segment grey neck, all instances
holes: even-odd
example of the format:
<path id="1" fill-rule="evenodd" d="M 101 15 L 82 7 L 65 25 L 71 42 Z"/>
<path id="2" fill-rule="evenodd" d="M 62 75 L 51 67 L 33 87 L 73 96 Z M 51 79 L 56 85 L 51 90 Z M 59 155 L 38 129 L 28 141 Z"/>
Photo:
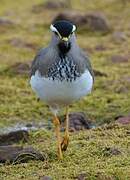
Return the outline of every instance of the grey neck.
<path id="1" fill-rule="evenodd" d="M 79 47 L 77 43 L 75 34 L 73 34 L 70 38 L 68 44 L 69 42 L 69 46 L 67 50 L 65 50 L 65 53 L 67 53 L 72 50 L 75 49 L 75 50 L 79 48 Z M 52 35 L 52 37 L 49 47 L 56 49 L 56 51 L 59 51 L 59 41 L 60 43 L 59 38 L 58 40 L 56 36 L 55 38 L 55 35 Z"/>
<path id="2" fill-rule="evenodd" d="M 63 80 L 68 81 L 75 81 L 77 77 L 80 77 L 80 74 L 78 70 L 77 71 L 77 66 L 74 61 L 72 57 L 71 59 L 70 53 L 71 54 L 73 50 L 78 51 L 78 44 L 77 46 L 75 35 L 73 35 L 70 39 L 71 46 L 68 52 L 65 53 L 65 54 L 60 51 L 59 50 L 58 44 L 56 44 L 56 40 L 54 44 L 54 39 L 53 38 L 51 44 L 50 42 L 50 47 L 56 52 L 57 56 L 54 63 L 53 63 L 49 69 L 48 73 L 48 77 L 52 79 L 52 80 L 56 80 L 63 81 Z"/>

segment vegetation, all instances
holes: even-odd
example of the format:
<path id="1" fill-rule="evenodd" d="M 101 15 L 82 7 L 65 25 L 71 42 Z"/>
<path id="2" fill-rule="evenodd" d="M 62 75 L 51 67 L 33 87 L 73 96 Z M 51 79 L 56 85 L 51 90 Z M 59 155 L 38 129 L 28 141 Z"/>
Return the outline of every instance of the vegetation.
<path id="1" fill-rule="evenodd" d="M 130 2 L 121 0 L 90 0 L 84 1 L 76 0 L 72 0 L 71 3 L 72 8 L 83 12 L 100 11 L 105 14 L 109 21 L 112 31 L 105 35 L 95 32 L 79 31 L 77 31 L 78 42 L 81 47 L 87 50 L 92 61 L 93 68 L 105 74 L 105 76 L 96 76 L 95 83 L 93 91 L 91 95 L 76 103 L 71 106 L 71 111 L 83 111 L 96 124 L 100 125 L 106 123 L 114 122 L 116 117 L 130 113 L 130 31 L 130 15 L 129 11 L 130 7 Z M 51 118 L 51 114 L 46 105 L 41 102 L 37 102 L 36 98 L 29 85 L 29 77 L 25 75 L 18 75 L 12 71 L 6 71 L 13 65 L 18 62 L 30 62 L 34 57 L 38 49 L 47 45 L 50 40 L 49 26 L 54 16 L 64 9 L 52 10 L 45 9 L 38 13 L 34 13 L 32 9 L 36 5 L 43 3 L 43 0 L 31 1 L 21 0 L 15 1 L 5 0 L 1 0 L 0 13 L 0 17 L 10 20 L 10 24 L 0 25 L 0 103 L 0 128 L 12 125 L 18 123 L 36 122 L 47 121 Z M 129 168 L 130 168 L 129 141 L 129 126 L 125 127 L 111 124 L 87 131 L 71 133 L 71 138 L 70 145 L 63 161 L 58 161 L 55 152 L 55 144 L 53 132 L 40 130 L 31 133 L 31 138 L 29 143 L 41 151 L 48 153 L 48 162 L 32 162 L 16 165 L 0 165 L 0 179 L 28 179 L 33 180 L 48 174 L 54 179 L 74 179 L 80 174 L 85 174 L 86 179 L 129 179 L 130 175 Z M 114 32 L 123 32 L 123 38 L 114 35 Z M 113 61 L 113 57 L 119 56 L 123 59 L 118 62 L 118 59 Z M 113 148 L 116 149 L 117 154 L 113 154 Z"/>

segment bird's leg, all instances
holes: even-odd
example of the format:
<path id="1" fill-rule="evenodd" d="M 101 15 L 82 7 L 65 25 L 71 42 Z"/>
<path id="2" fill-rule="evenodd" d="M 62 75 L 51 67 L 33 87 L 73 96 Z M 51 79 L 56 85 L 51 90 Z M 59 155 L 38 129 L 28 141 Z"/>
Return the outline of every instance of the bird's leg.
<path id="1" fill-rule="evenodd" d="M 63 158 L 61 147 L 61 143 L 60 130 L 60 122 L 57 116 L 58 115 L 55 115 L 53 120 L 54 126 L 55 124 L 55 129 L 57 140 L 58 145 L 57 143 L 58 149 L 58 158 L 61 159 Z"/>
<path id="2" fill-rule="evenodd" d="M 62 151 L 66 151 L 69 143 L 69 109 L 67 106 L 66 110 L 66 114 L 65 125 L 65 134 L 63 140 L 61 144 L 61 147 Z"/>

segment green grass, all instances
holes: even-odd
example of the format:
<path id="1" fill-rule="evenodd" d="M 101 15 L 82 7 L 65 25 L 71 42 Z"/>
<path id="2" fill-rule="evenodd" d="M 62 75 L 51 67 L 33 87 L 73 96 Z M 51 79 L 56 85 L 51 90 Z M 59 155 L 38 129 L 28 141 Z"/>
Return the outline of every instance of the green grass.
<path id="1" fill-rule="evenodd" d="M 49 175 L 54 179 L 59 180 L 64 179 L 62 180 L 68 179 L 66 180 L 75 179 L 79 174 L 86 173 L 86 179 L 94 180 L 98 179 L 99 180 L 103 180 L 110 179 L 115 180 L 119 179 L 122 180 L 130 178 L 130 174 L 129 170 L 130 166 L 130 158 L 129 151 L 130 153 L 129 142 L 130 144 L 129 129 L 130 127 L 126 127 L 115 125 L 116 126 L 111 125 L 105 126 L 91 130 L 72 133 L 70 136 L 70 144 L 68 150 L 64 155 L 64 160 L 62 161 L 57 160 L 56 153 L 55 142 L 52 133 L 47 131 L 42 131 L 32 132 L 29 144 L 36 148 L 41 150 L 41 152 L 48 154 L 48 159 L 46 162 L 34 161 L 30 161 L 29 163 L 25 163 L 16 165 L 1 165 L 0 170 L 0 175 L 1 179 L 11 179 L 9 180 L 18 179 L 29 179 L 36 180 L 45 175 Z M 113 149 L 119 152 L 119 154 L 115 154 L 108 149 Z"/>
<path id="2" fill-rule="evenodd" d="M 51 118 L 51 114 L 45 103 L 35 101 L 37 100 L 29 85 L 29 77 L 17 75 L 13 73 L 6 72 L 5 69 L 18 62 L 30 62 L 34 57 L 37 49 L 44 47 L 49 43 L 50 37 L 49 26 L 53 17 L 62 10 L 44 10 L 44 12 L 36 13 L 32 13 L 32 7 L 43 2 L 42 0 L 33 1 L 20 0 L 16 1 L 10 0 L 1 0 L 0 12 L 0 16 L 9 19 L 14 22 L 14 26 L 0 27 L 0 89 L 0 128 L 8 126 L 17 123 L 37 122 L 46 121 Z M 82 100 L 72 105 L 71 110 L 74 111 L 83 111 L 94 123 L 99 124 L 110 122 L 114 122 L 115 117 L 122 115 L 127 115 L 130 111 L 130 83 L 126 80 L 130 75 L 130 55 L 129 51 L 130 47 L 130 35 L 129 31 L 130 25 L 129 23 L 130 15 L 129 11 L 130 7 L 130 2 L 127 2 L 127 6 L 124 6 L 121 0 L 107 0 L 103 1 L 93 0 L 82 1 L 76 0 L 72 0 L 72 8 L 78 10 L 82 10 L 83 12 L 100 11 L 104 13 L 108 18 L 113 31 L 121 31 L 125 33 L 127 37 L 126 41 L 115 42 L 113 38 L 112 32 L 102 36 L 102 34 L 82 31 L 77 31 L 78 42 L 80 46 L 88 51 L 94 69 L 98 70 L 107 74 L 107 77 L 96 77 L 94 88 L 92 94 L 86 97 Z M 0 179 L 38 179 L 38 177 L 49 174 L 55 179 L 74 179 L 78 174 L 83 173 L 87 174 L 88 179 L 129 179 L 130 175 L 129 170 L 130 166 L 129 145 L 129 136 L 125 134 L 128 130 L 123 127 L 114 127 L 111 129 L 99 129 L 71 134 L 71 141 L 69 149 L 65 154 L 65 158 L 62 163 L 56 159 L 55 148 L 55 143 L 52 139 L 52 132 L 40 132 L 42 131 L 33 132 L 29 143 L 40 150 L 46 151 L 49 155 L 49 161 L 46 165 L 42 162 L 31 162 L 27 164 L 4 166 L 0 166 Z M 13 46 L 8 42 L 15 38 L 20 39 L 26 43 L 30 43 L 36 46 L 36 49 L 31 49 L 24 47 L 17 47 Z M 122 153 L 117 156 L 104 156 L 104 152 L 103 150 L 106 146 L 119 148 Z M 119 54 L 125 56 L 129 56 L 129 61 L 126 63 L 112 63 L 110 60 L 110 56 Z M 105 46 L 105 51 L 98 51 L 94 49 L 99 45 Z"/>

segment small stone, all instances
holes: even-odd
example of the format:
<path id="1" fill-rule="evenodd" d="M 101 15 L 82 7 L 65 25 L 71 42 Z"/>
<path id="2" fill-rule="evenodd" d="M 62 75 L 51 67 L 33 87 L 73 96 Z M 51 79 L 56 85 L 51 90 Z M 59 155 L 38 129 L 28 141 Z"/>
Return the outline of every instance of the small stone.
<path id="1" fill-rule="evenodd" d="M 130 76 L 126 76 L 123 78 L 124 80 L 125 81 L 129 83 L 130 83 Z"/>
<path id="2" fill-rule="evenodd" d="M 10 145 L 14 143 L 17 143 L 21 141 L 26 142 L 29 140 L 29 133 L 27 131 L 23 130 L 20 130 L 16 131 L 10 132 L 7 134 L 1 134 L 0 137 L 0 146 L 6 145 Z"/>
<path id="3" fill-rule="evenodd" d="M 0 26 L 4 26 L 15 25 L 13 24 L 15 23 L 10 20 L 4 18 L 0 18 Z"/>
<path id="4" fill-rule="evenodd" d="M 87 25 L 88 26 L 90 30 L 100 32 L 106 33 L 110 31 L 111 28 L 110 27 L 108 20 L 105 16 L 104 14 L 95 12 L 96 13 L 91 13 L 86 15 Z"/>
<path id="5" fill-rule="evenodd" d="M 35 47 L 38 45 L 35 44 L 26 42 L 18 38 L 14 38 L 10 40 L 8 40 L 8 43 L 15 47 L 20 48 L 24 48 L 34 50 L 38 47 Z"/>
<path id="6" fill-rule="evenodd" d="M 117 31 L 113 33 L 112 38 L 115 42 L 119 42 L 126 41 L 127 37 L 124 32 Z"/>
<path id="7" fill-rule="evenodd" d="M 76 11 L 64 11 L 64 12 L 57 14 L 57 16 L 52 20 L 52 24 L 53 23 L 59 20 L 66 20 L 70 21 L 75 24 L 79 27 L 84 27 L 84 29 L 92 31 L 97 31 L 105 33 L 110 31 L 110 29 L 111 29 L 107 19 L 104 14 L 98 13 L 97 12 L 93 13 L 88 13 L 90 14 L 83 13 Z"/>
<path id="8" fill-rule="evenodd" d="M 33 125 L 30 123 L 26 124 L 27 129 L 28 128 L 31 128 Z"/>
<path id="9" fill-rule="evenodd" d="M 87 173 L 83 173 L 79 174 L 76 178 L 78 180 L 85 180 L 87 177 Z"/>
<path id="10" fill-rule="evenodd" d="M 78 131 L 83 129 L 81 125 L 77 125 L 75 122 L 75 130 Z"/>
<path id="11" fill-rule="evenodd" d="M 3 33 L 9 30 L 9 28 L 13 28 L 16 24 L 12 21 L 8 19 L 1 17 L 0 20 L 0 33 Z"/>
<path id="12" fill-rule="evenodd" d="M 70 113 L 69 116 L 69 128 L 71 132 L 77 131 L 85 129 L 90 129 L 91 127 L 91 125 L 90 120 L 87 119 L 84 113 L 80 112 L 76 112 L 74 113 Z M 64 125 L 65 120 L 65 116 L 63 116 L 62 118 L 61 116 L 62 122 L 63 123 L 61 123 L 63 127 L 65 127 L 65 123 Z"/>
<path id="13" fill-rule="evenodd" d="M 24 63 L 18 62 L 9 67 L 4 71 L 9 72 L 16 74 L 17 75 L 29 75 L 31 64 L 30 60 L 29 62 Z"/>
<path id="14" fill-rule="evenodd" d="M 105 51 L 106 49 L 106 47 L 101 44 L 100 44 L 96 46 L 95 49 L 97 51 Z"/>
<path id="15" fill-rule="evenodd" d="M 39 178 L 41 179 L 39 180 L 52 180 L 52 177 L 48 176 L 44 176 Z"/>
<path id="16" fill-rule="evenodd" d="M 121 151 L 120 150 L 116 148 L 112 148 L 110 151 L 111 154 L 113 155 L 117 155 L 121 154 Z"/>
<path id="17" fill-rule="evenodd" d="M 110 58 L 110 60 L 114 63 L 124 63 L 128 62 L 128 57 L 123 55 L 112 55 Z"/>
<path id="18" fill-rule="evenodd" d="M 47 1 L 44 3 L 43 3 L 33 6 L 32 10 L 34 13 L 38 13 L 42 12 L 46 9 L 53 10 L 62 8 L 66 9 L 71 8 L 71 2 L 68 0 L 61 0 L 57 2 L 58 1 L 49 0 Z"/>
<path id="19" fill-rule="evenodd" d="M 106 156 L 114 155 L 118 155 L 122 153 L 121 152 L 119 149 L 111 147 L 105 147 L 103 150 L 103 154 Z"/>
<path id="20" fill-rule="evenodd" d="M 0 163 L 8 163 L 6 162 L 16 164 L 20 163 L 27 162 L 30 160 L 39 160 L 43 161 L 46 160 L 47 156 L 45 153 L 44 155 L 39 152 L 33 148 L 32 147 L 28 147 L 24 148 L 21 146 L 0 146 Z"/>
<path id="21" fill-rule="evenodd" d="M 130 116 L 123 116 L 125 117 L 120 117 L 116 119 L 116 122 L 124 125 L 130 124 Z"/>
<path id="22" fill-rule="evenodd" d="M 129 92 L 129 89 L 127 87 L 123 86 L 121 87 L 117 87 L 115 90 L 116 93 L 124 93 L 125 94 Z"/>
<path id="23" fill-rule="evenodd" d="M 75 128 L 72 127 L 68 130 L 71 132 L 75 132 Z"/>
<path id="24" fill-rule="evenodd" d="M 68 3 L 68 0 L 65 1 L 61 0 L 58 2 L 59 1 L 48 0 L 44 5 L 45 8 L 49 9 L 53 9 L 66 8 L 70 8 L 69 4 L 70 6 L 70 3 Z"/>

